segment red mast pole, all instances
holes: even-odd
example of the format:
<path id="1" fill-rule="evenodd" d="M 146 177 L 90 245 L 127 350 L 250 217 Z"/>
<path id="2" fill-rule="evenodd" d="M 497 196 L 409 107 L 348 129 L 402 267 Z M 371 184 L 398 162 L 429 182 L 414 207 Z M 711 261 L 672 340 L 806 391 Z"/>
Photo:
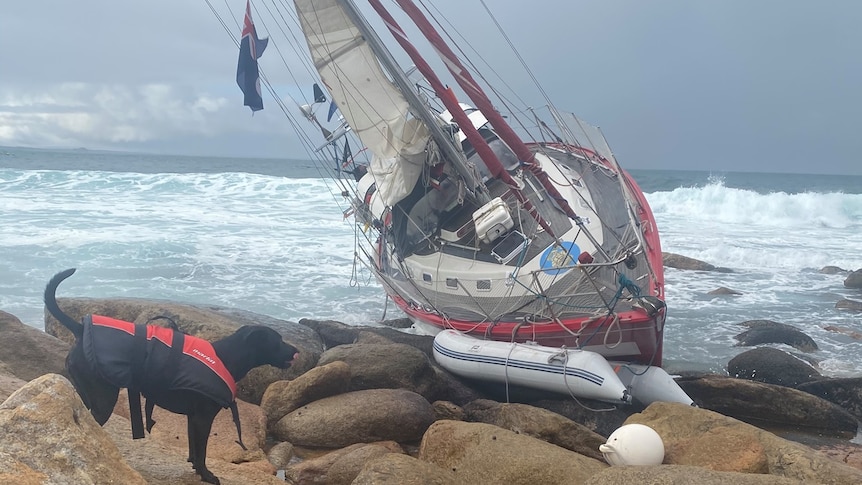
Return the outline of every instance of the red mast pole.
<path id="1" fill-rule="evenodd" d="M 580 219 L 549 179 L 547 175 L 536 162 L 534 154 L 508 124 L 494 107 L 491 101 L 454 53 L 436 31 L 418 7 L 410 0 L 395 0 L 414 22 L 423 34 L 437 51 L 457 82 L 479 109 L 487 118 L 499 136 L 506 142 L 516 155 L 540 181 L 551 196 L 571 219 L 581 225 Z"/>
<path id="2" fill-rule="evenodd" d="M 469 119 L 459 105 L 454 93 L 451 89 L 445 87 L 422 56 L 410 42 L 402 29 L 381 3 L 380 0 L 369 0 L 370 4 L 380 16 L 393 35 L 437 94 L 463 132 L 468 140 L 491 171 L 495 177 L 503 181 L 531 215 L 547 233 L 556 239 L 553 231 L 532 203 L 520 190 L 517 184 L 496 156 L 488 144 Z"/>

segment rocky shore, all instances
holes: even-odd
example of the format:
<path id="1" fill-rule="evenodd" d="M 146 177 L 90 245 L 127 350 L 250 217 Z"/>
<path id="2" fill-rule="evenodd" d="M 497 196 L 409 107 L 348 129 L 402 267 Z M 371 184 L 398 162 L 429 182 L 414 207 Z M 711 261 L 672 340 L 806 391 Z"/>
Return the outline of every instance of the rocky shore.
<path id="1" fill-rule="evenodd" d="M 301 351 L 293 367 L 284 371 L 269 367 L 254 369 L 238 386 L 245 451 L 236 444 L 236 432 L 227 409 L 217 417 L 210 440 L 208 465 L 224 484 L 545 484 L 727 484 L 862 483 L 862 449 L 858 436 L 862 410 L 862 378 L 826 379 L 804 357 L 818 345 L 795 327 L 765 320 L 741 322 L 738 345 L 752 347 L 728 362 L 726 375 L 699 375 L 678 368 L 680 386 L 693 398 L 698 407 L 656 402 L 647 407 L 617 406 L 524 389 L 508 388 L 509 402 L 503 385 L 464 381 L 437 367 L 431 354 L 432 338 L 378 325 L 361 327 L 316 320 L 285 321 L 232 309 L 147 300 L 66 298 L 58 302 L 74 318 L 94 312 L 142 324 L 156 315 L 170 316 L 184 332 L 215 340 L 248 323 L 269 325 Z M 185 417 L 156 409 L 154 430 L 144 439 L 132 440 L 124 392 L 105 428 L 97 425 L 66 378 L 63 363 L 72 337 L 48 315 L 44 332 L 24 325 L 13 315 L 0 310 L 0 483 L 33 484 L 87 483 L 200 484 L 186 460 Z M 597 449 L 619 425 L 643 423 L 658 432 L 665 445 L 664 465 L 644 467 L 610 467 Z M 776 342 L 794 347 L 793 354 L 769 345 Z"/>

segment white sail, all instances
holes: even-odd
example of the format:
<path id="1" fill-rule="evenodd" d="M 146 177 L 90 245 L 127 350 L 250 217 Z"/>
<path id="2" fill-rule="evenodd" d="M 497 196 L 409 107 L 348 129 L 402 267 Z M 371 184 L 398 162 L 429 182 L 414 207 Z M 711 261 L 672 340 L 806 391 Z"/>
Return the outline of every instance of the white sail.
<path id="1" fill-rule="evenodd" d="M 400 91 L 388 78 L 368 45 L 348 15 L 336 0 L 295 0 L 296 9 L 317 71 L 352 130 L 374 156 L 369 170 L 374 176 L 378 192 L 388 206 L 392 206 L 410 193 L 420 175 L 425 158 L 424 152 L 429 138 L 427 127 L 416 119 L 408 116 L 408 103 Z"/>

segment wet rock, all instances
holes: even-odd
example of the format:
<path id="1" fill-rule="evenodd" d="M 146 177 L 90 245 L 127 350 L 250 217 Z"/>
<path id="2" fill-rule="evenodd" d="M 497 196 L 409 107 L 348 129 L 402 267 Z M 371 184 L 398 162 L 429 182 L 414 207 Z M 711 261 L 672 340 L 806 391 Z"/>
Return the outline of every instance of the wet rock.
<path id="1" fill-rule="evenodd" d="M 705 409 L 674 403 L 655 402 L 641 413 L 632 415 L 626 422 L 644 424 L 654 429 L 662 438 L 665 448 L 665 463 L 676 465 L 688 465 L 723 471 L 742 471 L 753 474 L 756 470 L 774 476 L 806 482 L 837 485 L 862 482 L 862 471 L 853 468 L 833 460 L 805 446 L 781 438 L 769 432 Z"/>
<path id="2" fill-rule="evenodd" d="M 862 332 L 857 331 L 844 327 L 834 326 L 830 326 L 832 325 L 824 327 L 824 330 L 830 331 L 843 334 L 848 336 L 856 340 L 862 340 Z"/>
<path id="3" fill-rule="evenodd" d="M 862 289 L 862 269 L 858 269 L 851 272 L 844 281 L 844 286 L 848 288 Z"/>
<path id="4" fill-rule="evenodd" d="M 524 404 L 510 403 L 500 403 L 488 400 L 479 400 L 468 404 L 464 408 L 466 419 L 470 421 L 487 423 L 522 434 L 534 437 L 561 447 L 603 461 L 603 455 L 598 451 L 598 447 L 606 442 L 605 438 L 582 425 L 551 411 Z"/>
<path id="5" fill-rule="evenodd" d="M 818 273 L 830 275 L 841 274 L 845 274 L 849 271 L 836 266 L 824 266 Z"/>
<path id="6" fill-rule="evenodd" d="M 147 484 L 144 478 L 127 464 L 107 433 L 98 425 L 76 394 L 70 382 L 64 377 L 57 374 L 47 374 L 31 381 L 14 393 L 0 405 L 0 475 L 5 483 L 99 483 Z"/>
<path id="7" fill-rule="evenodd" d="M 708 292 L 707 295 L 720 296 L 734 295 L 732 296 L 741 295 L 744 293 L 725 287 L 720 287 Z"/>
<path id="8" fill-rule="evenodd" d="M 862 377 L 855 378 L 828 378 L 807 382 L 798 386 L 797 389 L 814 395 L 836 404 L 849 412 L 862 422 Z"/>
<path id="9" fill-rule="evenodd" d="M 766 383 L 791 387 L 796 387 L 800 384 L 821 378 L 820 373 L 811 366 L 788 353 L 781 350 L 769 347 L 761 347 L 739 354 L 729 361 L 727 369 L 730 376 L 745 379 L 753 380 Z"/>
<path id="10" fill-rule="evenodd" d="M 297 446 L 328 448 L 339 448 L 358 443 L 367 443 L 379 441 L 395 441 L 400 443 L 418 441 L 434 418 L 432 405 L 420 395 L 403 389 L 372 389 L 351 392 L 314 401 L 284 416 L 271 430 L 282 441 L 288 441 Z"/>
<path id="11" fill-rule="evenodd" d="M 154 317 L 166 316 L 174 320 L 182 332 L 212 341 L 226 337 L 244 325 L 265 325 L 274 329 L 300 351 L 290 369 L 280 369 L 270 366 L 261 366 L 251 370 L 246 377 L 237 382 L 237 394 L 240 399 L 257 404 L 268 386 L 275 381 L 294 378 L 315 366 L 324 346 L 315 333 L 303 325 L 245 311 L 217 306 L 191 305 L 159 300 L 117 298 L 113 299 L 59 298 L 58 303 L 65 313 L 77 320 L 88 314 L 99 314 L 144 325 Z M 74 341 L 70 332 L 46 312 L 45 321 L 45 332 L 69 343 Z M 151 324 L 166 325 L 163 320 L 154 320 Z"/>
<path id="12" fill-rule="evenodd" d="M 694 401 L 699 407 L 715 411 L 727 416 L 768 429 L 790 429 L 805 433 L 812 433 L 851 439 L 857 433 L 857 420 L 852 414 L 833 403 L 808 393 L 791 388 L 724 376 L 708 376 L 697 378 L 682 378 L 677 381 L 680 386 Z"/>
<path id="13" fill-rule="evenodd" d="M 768 320 L 753 320 L 740 323 L 750 329 L 737 335 L 734 338 L 739 341 L 738 346 L 754 346 L 769 343 L 782 343 L 793 347 L 804 352 L 812 352 L 818 350 L 818 346 L 811 337 L 805 334 L 797 328 L 793 326 Z"/>
<path id="14" fill-rule="evenodd" d="M 672 253 L 664 252 L 662 254 L 664 266 L 677 269 L 701 271 L 710 271 L 726 273 L 732 272 L 731 268 L 717 267 L 711 264 L 692 258 Z"/>
<path id="15" fill-rule="evenodd" d="M 54 373 L 65 375 L 65 359 L 69 349 L 69 344 L 28 325 L 23 324 L 16 316 L 0 310 L 0 342 L 2 342 L 2 352 L 0 352 L 0 365 L 3 369 L 4 374 L 16 377 L 25 381 L 29 381 L 45 374 Z"/>
<path id="16" fill-rule="evenodd" d="M 842 299 L 836 302 L 835 308 L 838 309 L 851 311 L 858 312 L 862 312 L 862 302 L 854 300 L 848 299 Z"/>
<path id="17" fill-rule="evenodd" d="M 522 485 L 546 483 L 561 484 L 582 484 L 590 477 L 608 466 L 604 463 L 523 434 L 519 434 L 490 424 L 453 421 L 436 421 L 423 436 L 418 458 L 453 472 L 459 484 L 503 484 Z"/>

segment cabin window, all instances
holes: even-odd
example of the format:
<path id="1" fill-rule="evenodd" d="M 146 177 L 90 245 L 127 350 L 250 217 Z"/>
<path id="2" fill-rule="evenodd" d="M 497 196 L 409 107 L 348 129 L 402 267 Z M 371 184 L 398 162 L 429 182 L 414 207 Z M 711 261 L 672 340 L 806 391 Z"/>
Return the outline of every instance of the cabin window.
<path id="1" fill-rule="evenodd" d="M 458 279 L 456 278 L 447 278 L 446 281 L 446 286 L 449 288 L 456 289 L 458 286 Z"/>
<path id="2" fill-rule="evenodd" d="M 476 286 L 477 290 L 489 291 L 491 288 L 491 281 L 489 280 L 479 280 L 476 282 Z"/>
<path id="3" fill-rule="evenodd" d="M 432 281 L 432 275 L 429 273 L 424 273 L 423 271 L 422 276 L 423 282 L 428 283 L 430 284 Z"/>
<path id="4" fill-rule="evenodd" d="M 497 138 L 487 130 L 479 130 L 487 139 L 489 135 L 491 138 L 488 142 L 489 147 L 506 170 L 511 172 L 518 168 L 519 162 L 516 156 L 503 141 Z M 471 148 L 472 153 L 468 159 L 469 162 L 475 165 L 481 176 L 484 182 L 492 178 L 492 173 L 478 154 Z"/>

